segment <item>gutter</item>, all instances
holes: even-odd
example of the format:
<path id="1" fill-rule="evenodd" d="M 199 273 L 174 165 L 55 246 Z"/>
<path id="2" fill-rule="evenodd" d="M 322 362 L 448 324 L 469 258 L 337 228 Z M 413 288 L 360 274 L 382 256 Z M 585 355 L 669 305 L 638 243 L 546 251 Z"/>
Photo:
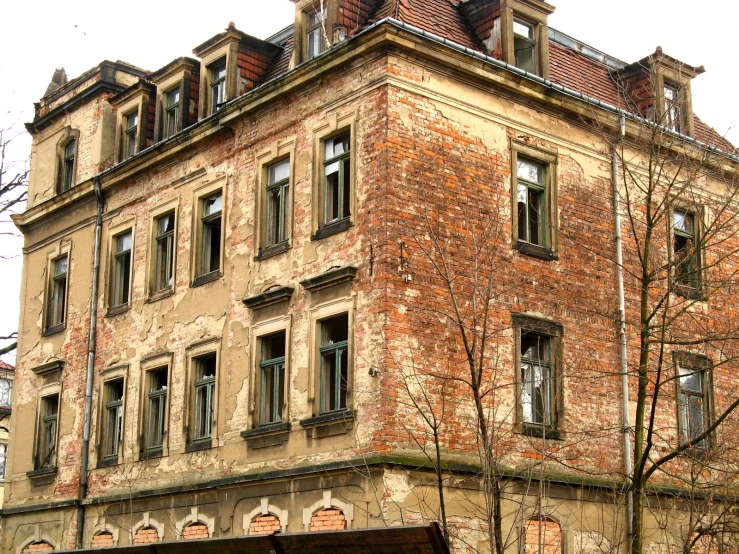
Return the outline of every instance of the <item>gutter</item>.
<path id="1" fill-rule="evenodd" d="M 97 209 L 93 253 L 93 266 L 89 338 L 88 345 L 88 355 L 85 396 L 84 420 L 82 454 L 80 477 L 79 503 L 77 513 L 76 548 L 83 549 L 85 510 L 83 502 L 87 495 L 88 485 L 89 450 L 90 440 L 91 408 L 96 350 L 96 342 L 98 303 L 99 275 L 102 225 L 103 220 L 104 202 L 99 175 L 95 180 L 94 190 L 97 202 Z"/>

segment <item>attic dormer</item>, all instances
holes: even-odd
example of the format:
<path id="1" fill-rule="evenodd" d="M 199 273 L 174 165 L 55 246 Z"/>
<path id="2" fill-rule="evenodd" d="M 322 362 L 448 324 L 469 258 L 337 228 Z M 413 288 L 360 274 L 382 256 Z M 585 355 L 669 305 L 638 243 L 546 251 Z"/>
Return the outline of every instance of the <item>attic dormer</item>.
<path id="1" fill-rule="evenodd" d="M 625 98 L 630 105 L 630 110 L 671 130 L 691 137 L 695 135 L 691 87 L 691 80 L 704 72 L 703 66 L 693 67 L 663 53 L 662 48 L 658 46 L 654 53 L 616 72 L 615 76 Z"/>
<path id="2" fill-rule="evenodd" d="M 554 6 L 540 0 L 460 0 L 460 8 L 481 40 L 485 44 L 489 54 L 494 57 L 528 72 L 545 78 L 549 78 L 549 59 L 548 16 L 554 12 Z"/>

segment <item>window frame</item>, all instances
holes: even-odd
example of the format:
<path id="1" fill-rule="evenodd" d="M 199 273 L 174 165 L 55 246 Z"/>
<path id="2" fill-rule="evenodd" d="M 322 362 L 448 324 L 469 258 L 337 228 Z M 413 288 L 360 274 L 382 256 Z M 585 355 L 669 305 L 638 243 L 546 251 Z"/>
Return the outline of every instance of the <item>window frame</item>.
<path id="1" fill-rule="evenodd" d="M 540 62 L 539 63 L 538 24 L 531 22 L 520 16 L 521 15 L 517 13 L 513 15 L 512 23 L 513 45 L 513 52 L 514 66 L 518 68 L 533 74 L 538 75 Z M 516 49 L 516 40 L 525 42 L 532 52 L 532 57 L 533 68 L 527 69 L 518 64 L 518 53 L 520 49 Z M 516 32 L 516 24 L 524 26 L 529 28 L 532 36 L 526 37 Z"/>
<path id="2" fill-rule="evenodd" d="M 138 152 L 140 116 L 138 108 L 123 115 L 123 120 L 125 124 L 122 129 L 123 141 L 122 161 L 132 157 Z M 136 124 L 133 126 L 130 125 L 130 118 L 136 116 Z"/>
<path id="3" fill-rule="evenodd" d="M 150 211 L 148 221 L 149 236 L 148 253 L 146 268 L 147 302 L 153 302 L 173 294 L 177 284 L 178 241 L 179 235 L 179 197 L 160 204 Z M 158 288 L 159 252 L 158 248 L 160 236 L 158 232 L 158 221 L 171 213 L 174 217 L 174 225 L 172 233 L 171 283 L 169 287 Z"/>
<path id="4" fill-rule="evenodd" d="M 12 397 L 13 383 L 13 379 L 9 379 L 5 377 L 0 377 L 0 408 L 5 407 L 12 407 Z M 2 383 L 7 383 L 7 403 L 3 403 L 3 397 L 5 393 L 1 390 L 3 387 Z"/>
<path id="5" fill-rule="evenodd" d="M 194 191 L 194 202 L 192 229 L 194 230 L 191 248 L 192 272 L 191 287 L 196 287 L 218 279 L 223 276 L 225 263 L 225 239 L 227 220 L 227 186 L 220 180 L 214 185 L 209 184 Z M 215 214 L 204 215 L 205 202 L 219 194 L 221 198 L 220 223 L 219 258 L 219 267 L 215 270 L 204 272 L 205 256 L 205 224 L 211 225 L 216 218 Z"/>
<path id="6" fill-rule="evenodd" d="M 49 389 L 39 391 L 37 413 L 37 417 L 36 434 L 34 452 L 34 462 L 33 466 L 35 471 L 51 471 L 56 470 L 58 463 L 58 444 L 60 428 L 61 402 L 61 389 L 58 385 Z M 50 450 L 47 451 L 42 445 L 47 434 L 46 428 L 52 421 L 54 427 L 52 433 L 54 440 Z M 56 398 L 56 414 L 45 414 L 45 409 L 46 403 L 52 398 Z M 55 453 L 50 463 L 43 463 L 51 456 L 54 451 Z"/>
<path id="7" fill-rule="evenodd" d="M 511 242 L 512 248 L 526 255 L 545 260 L 557 260 L 559 256 L 559 241 L 558 232 L 559 226 L 557 172 L 558 160 L 557 155 L 551 152 L 512 140 L 510 144 L 511 174 L 510 192 L 511 196 Z M 518 193 L 519 184 L 521 180 L 518 176 L 518 163 L 519 157 L 532 162 L 542 167 L 544 171 L 544 182 L 539 184 L 544 193 L 545 219 L 543 230 L 545 236 L 542 244 L 536 244 L 525 241 L 519 240 Z"/>
<path id="8" fill-rule="evenodd" d="M 318 4 L 309 7 L 303 11 L 305 29 L 304 38 L 305 42 L 304 61 L 309 61 L 319 56 L 328 49 L 327 41 L 328 29 L 328 7 L 324 5 L 322 14 L 320 14 L 320 5 Z M 311 35 L 318 31 L 319 48 L 317 52 L 312 52 L 310 47 L 311 43 Z M 317 21 L 313 22 L 311 20 L 315 16 Z"/>
<path id="9" fill-rule="evenodd" d="M 332 114 L 328 117 L 326 122 L 313 130 L 314 143 L 313 158 L 313 198 L 317 199 L 312 203 L 312 221 L 313 233 L 310 240 L 318 240 L 347 230 L 354 225 L 357 211 L 356 207 L 357 187 L 357 159 L 358 155 L 356 131 L 358 114 L 356 110 L 342 115 Z M 326 178 L 325 169 L 328 164 L 347 156 L 349 160 L 349 214 L 337 220 L 326 222 Z M 325 146 L 326 142 L 342 135 L 349 132 L 349 154 L 334 157 L 330 160 L 325 160 Z"/>
<path id="10" fill-rule="evenodd" d="M 44 336 L 50 335 L 65 329 L 69 307 L 70 262 L 71 258 L 70 251 L 67 249 L 49 255 L 47 288 L 46 286 L 47 299 L 45 303 L 45 307 L 44 322 L 45 320 Z M 56 264 L 63 259 L 66 259 L 66 272 L 56 275 Z M 63 298 L 59 299 L 58 291 L 59 287 L 58 283 L 62 280 L 63 274 L 64 285 L 62 297 Z M 57 317 L 59 308 L 55 305 L 61 300 L 62 304 L 61 309 L 61 314 Z"/>
<path id="11" fill-rule="evenodd" d="M 134 275 L 135 231 L 133 226 L 127 228 L 123 226 L 117 226 L 115 230 L 111 230 L 110 250 L 109 289 L 108 315 L 114 315 L 130 308 L 132 303 Z M 130 233 L 130 249 L 118 252 L 118 240 Z M 126 278 L 126 259 L 128 272 L 127 279 Z M 127 292 L 126 298 L 123 299 L 123 292 Z"/>
<path id="12" fill-rule="evenodd" d="M 103 389 L 103 401 L 101 406 L 103 414 L 101 421 L 102 425 L 101 434 L 101 460 L 109 460 L 113 459 L 117 461 L 122 452 L 123 440 L 124 407 L 125 391 L 125 380 L 123 376 L 118 376 L 105 380 L 102 385 Z M 120 385 L 120 397 L 116 399 L 112 399 L 112 387 Z"/>
<path id="13" fill-rule="evenodd" d="M 165 91 L 162 96 L 163 115 L 161 140 L 165 140 L 177 134 L 182 129 L 183 109 L 183 103 L 182 84 L 180 83 L 175 87 Z M 177 93 L 177 102 L 174 104 L 170 104 L 170 94 Z M 174 113 L 174 126 L 170 128 L 170 115 Z"/>
<path id="14" fill-rule="evenodd" d="M 523 314 L 512 314 L 512 323 L 514 334 L 514 366 L 516 373 L 516 431 L 520 433 L 535 436 L 543 436 L 548 439 L 564 439 L 565 435 L 562 426 L 565 411 L 563 370 L 562 370 L 564 346 L 564 327 L 559 323 Z M 522 342 L 522 337 L 526 332 L 548 338 L 550 351 L 549 367 L 551 372 L 550 383 L 550 424 L 525 421 L 523 406 L 524 383 L 522 373 L 524 359 L 521 352 Z"/>
<path id="15" fill-rule="evenodd" d="M 703 429 L 698 436 L 711 426 L 714 420 L 714 403 L 713 364 L 711 359 L 703 355 L 679 351 L 673 353 L 673 361 L 675 368 L 676 417 L 678 446 L 681 446 L 689 442 L 692 438 L 685 439 L 690 431 L 686 429 L 684 420 L 686 404 L 684 404 L 681 398 L 687 389 L 688 395 L 702 398 Z M 697 373 L 701 375 L 701 390 L 699 395 L 695 390 L 684 388 L 681 380 L 685 375 L 681 373 L 681 369 L 691 371 L 688 375 Z M 711 447 L 715 437 L 715 433 L 710 433 L 702 442 L 691 447 L 691 451 L 697 453 L 704 451 Z"/>
<path id="16" fill-rule="evenodd" d="M 169 292 L 174 290 L 176 269 L 177 235 L 177 209 L 173 209 L 153 217 L 153 241 L 152 245 L 153 251 L 152 259 L 153 263 L 153 269 L 151 295 Z M 160 221 L 170 217 L 172 218 L 172 229 L 163 233 L 160 230 Z M 163 270 L 165 281 L 169 284 L 161 285 L 160 278 L 162 275 Z M 164 243 L 166 252 L 165 257 L 162 259 L 162 243 Z"/>
<path id="17" fill-rule="evenodd" d="M 228 101 L 228 60 L 226 54 L 206 65 L 208 77 L 208 115 L 212 115 L 219 111 Z M 222 88 L 222 102 L 218 103 L 214 94 L 216 87 Z M 214 78 L 216 70 L 223 68 L 223 76 L 217 79 Z"/>
<path id="18" fill-rule="evenodd" d="M 62 132 L 62 136 L 57 143 L 57 169 L 55 181 L 55 191 L 57 195 L 62 194 L 75 187 L 77 183 L 78 161 L 78 157 L 80 142 L 80 131 L 67 126 Z M 74 152 L 70 155 L 66 152 L 70 143 L 74 143 Z"/>
<path id="19" fill-rule="evenodd" d="M 0 483 L 5 482 L 7 467 L 8 444 L 3 441 L 0 445 Z"/>
<path id="20" fill-rule="evenodd" d="M 221 366 L 221 337 L 212 337 L 191 345 L 188 349 L 187 391 L 186 406 L 186 452 L 195 451 L 214 447 L 218 440 L 218 423 L 221 414 L 219 412 L 221 404 L 219 398 L 221 391 L 219 384 L 223 370 Z M 210 387 L 210 410 L 208 410 L 211 415 L 210 426 L 210 436 L 196 436 L 196 421 L 198 405 L 197 400 L 198 388 Z M 212 356 L 215 361 L 215 374 L 213 379 L 202 379 L 198 377 L 199 360 Z"/>
<path id="21" fill-rule="evenodd" d="M 138 460 L 168 456 L 169 451 L 171 388 L 173 359 L 173 352 L 165 351 L 145 356 L 140 363 L 141 374 L 143 377 L 140 381 L 140 404 L 138 412 L 140 416 L 138 428 Z M 153 374 L 162 371 L 167 371 L 166 390 L 162 393 L 161 389 L 154 394 L 160 398 L 164 396 L 163 408 L 164 414 L 161 444 L 152 446 L 149 441 L 151 432 L 150 417 L 152 392 L 151 387 Z"/>
<path id="22" fill-rule="evenodd" d="M 285 418 L 287 363 L 287 342 L 288 338 L 285 329 L 259 337 L 260 355 L 258 372 L 259 394 L 259 408 L 257 412 L 258 426 L 262 427 L 284 423 Z M 284 342 L 283 355 L 265 359 L 266 341 L 273 339 L 281 335 Z M 269 371 L 273 374 L 270 382 L 272 386 L 270 391 L 266 390 L 268 382 L 265 378 L 265 374 Z M 265 414 L 268 410 L 267 396 L 270 396 L 270 415 Z"/>
<path id="23" fill-rule="evenodd" d="M 666 128 L 677 133 L 683 133 L 684 120 L 682 106 L 682 97 L 681 86 L 663 80 L 662 87 L 663 111 L 663 118 L 662 125 Z M 668 91 L 674 95 L 672 99 L 668 99 Z"/>
<path id="24" fill-rule="evenodd" d="M 672 292 L 689 299 L 699 300 L 703 298 L 704 282 L 705 284 L 706 253 L 703 243 L 703 239 L 705 227 L 705 208 L 701 205 L 688 205 L 676 199 L 672 199 L 672 204 L 669 211 L 668 224 L 670 280 L 672 284 Z M 696 245 L 690 258 L 692 263 L 697 267 L 690 272 L 694 276 L 691 283 L 684 282 L 684 276 L 681 270 L 681 263 L 677 258 L 676 241 L 677 237 L 690 238 L 689 233 L 675 228 L 675 219 L 676 211 L 691 216 L 693 221 L 693 240 Z"/>

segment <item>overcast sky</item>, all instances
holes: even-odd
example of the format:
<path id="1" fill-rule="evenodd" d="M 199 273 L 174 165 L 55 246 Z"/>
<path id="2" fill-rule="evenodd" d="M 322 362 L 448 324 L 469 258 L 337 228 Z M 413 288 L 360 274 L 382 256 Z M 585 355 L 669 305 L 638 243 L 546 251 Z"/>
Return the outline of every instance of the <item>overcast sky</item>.
<path id="1" fill-rule="evenodd" d="M 183 55 L 191 55 L 192 48 L 224 29 L 231 20 L 243 31 L 263 39 L 293 23 L 294 4 L 288 0 L 220 0 L 217 4 L 186 1 L 173 6 L 170 2 L 133 0 L 116 4 L 88 0 L 34 1 L 5 0 L 0 18 L 0 129 L 16 124 L 19 137 L 12 155 L 20 160 L 27 156 L 31 142 L 21 124 L 33 118 L 33 102 L 39 99 L 47 87 L 55 68 L 64 67 L 71 79 L 104 60 L 122 60 L 152 71 Z M 736 57 L 738 42 L 736 24 L 739 19 L 739 2 L 732 0 L 623 0 L 606 2 L 595 0 L 549 0 L 558 8 L 550 20 L 550 26 L 626 62 L 633 62 L 653 52 L 659 44 L 667 54 L 691 65 L 704 65 L 707 71 L 693 81 L 694 112 L 735 144 L 739 144 L 739 103 L 736 98 L 739 85 Z M 0 260 L 0 336 L 16 330 L 21 271 L 19 256 L 10 260 Z M 0 234 L 0 256 L 19 254 L 21 241 Z M 0 231 L 12 230 L 7 226 L 0 226 Z"/>

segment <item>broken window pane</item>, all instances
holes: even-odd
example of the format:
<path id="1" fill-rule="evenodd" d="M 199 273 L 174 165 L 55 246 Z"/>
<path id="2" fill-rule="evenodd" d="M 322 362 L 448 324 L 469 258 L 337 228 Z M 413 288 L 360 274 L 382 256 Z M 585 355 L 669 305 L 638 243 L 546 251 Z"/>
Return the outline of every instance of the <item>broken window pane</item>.
<path id="1" fill-rule="evenodd" d="M 546 206 L 545 169 L 543 165 L 526 159 L 518 159 L 517 164 L 517 175 L 518 179 L 517 190 L 517 199 L 518 237 L 520 241 L 542 246 L 546 246 Z"/>
<path id="2" fill-rule="evenodd" d="M 521 400 L 523 421 L 526 423 L 551 426 L 553 421 L 552 386 L 552 370 L 550 360 L 550 337 L 540 335 L 532 333 L 521 333 L 521 389 L 522 395 Z"/>
<path id="3" fill-rule="evenodd" d="M 333 138 L 327 139 L 324 143 L 325 152 L 324 169 L 325 188 L 324 193 L 324 224 L 335 222 L 351 216 L 351 169 L 350 146 L 350 136 L 348 132 Z"/>

